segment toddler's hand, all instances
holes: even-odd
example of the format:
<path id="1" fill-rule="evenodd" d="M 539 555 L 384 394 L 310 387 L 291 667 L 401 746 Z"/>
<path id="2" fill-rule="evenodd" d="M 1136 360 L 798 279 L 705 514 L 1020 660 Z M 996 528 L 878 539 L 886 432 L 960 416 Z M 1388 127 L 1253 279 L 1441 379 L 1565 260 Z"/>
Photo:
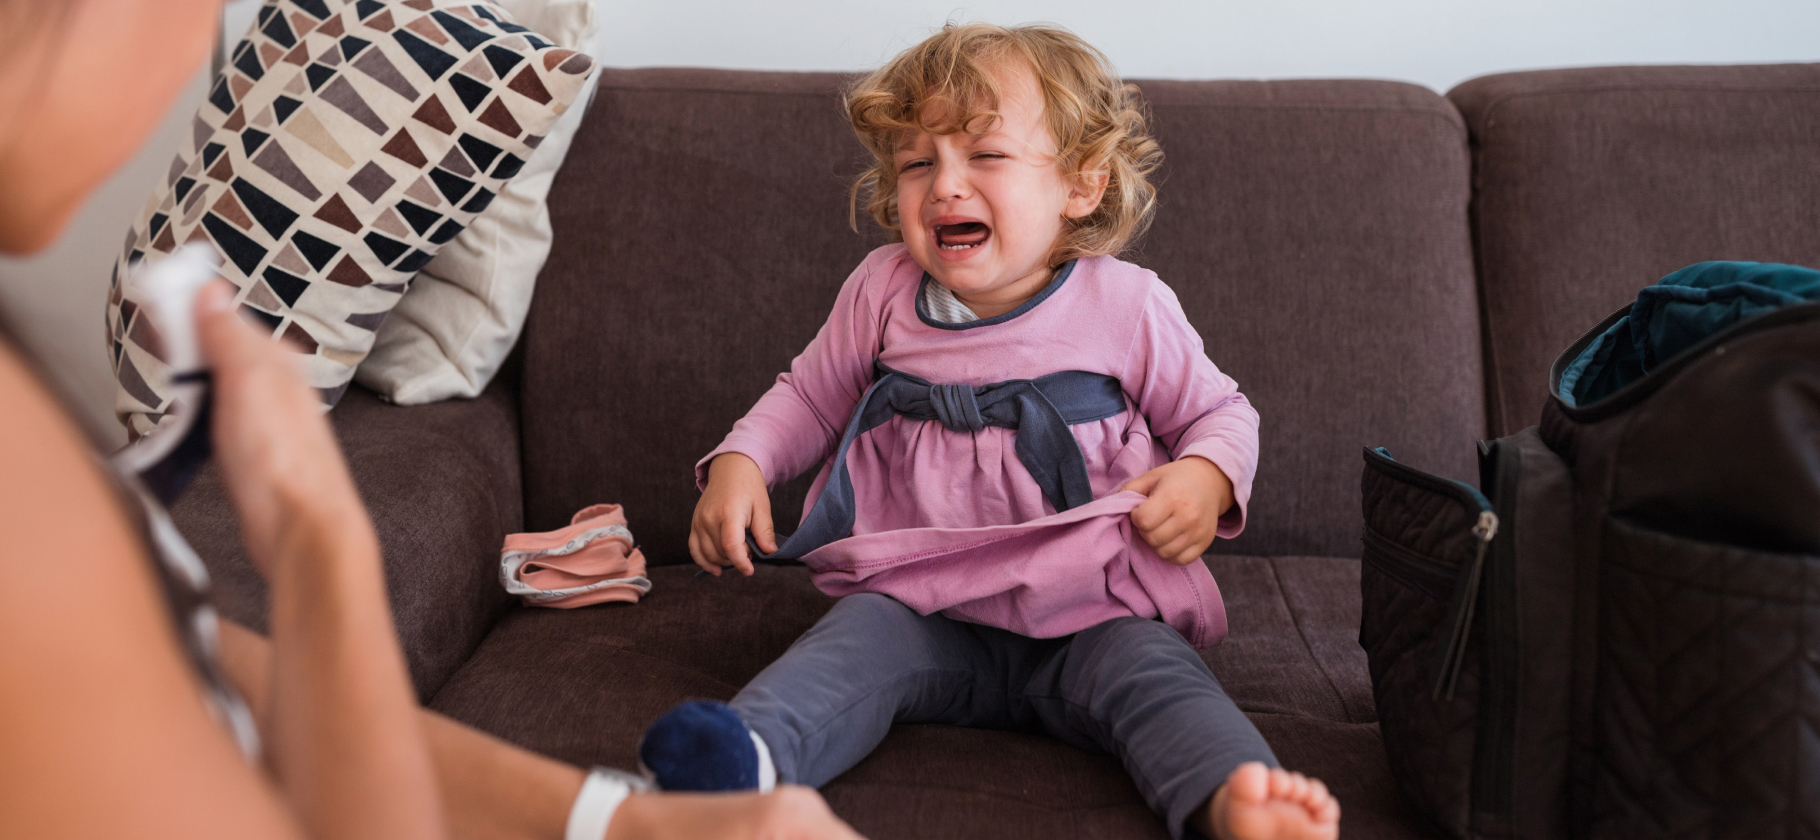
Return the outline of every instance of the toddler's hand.
<path id="1" fill-rule="evenodd" d="M 708 484 L 694 512 L 688 545 L 696 565 L 718 577 L 723 566 L 733 566 L 749 577 L 755 572 L 744 537 L 749 527 L 760 548 L 767 553 L 777 551 L 768 497 L 768 489 L 762 472 L 752 459 L 740 453 L 729 452 L 716 457 L 710 464 Z"/>
<path id="2" fill-rule="evenodd" d="M 1134 491 L 1149 497 L 1129 514 L 1133 523 L 1145 540 L 1163 558 L 1179 565 L 1193 563 L 1212 544 L 1221 515 L 1234 503 L 1232 483 L 1222 470 L 1210 461 L 1197 456 L 1189 456 L 1153 469 L 1125 484 L 1119 491 Z"/>

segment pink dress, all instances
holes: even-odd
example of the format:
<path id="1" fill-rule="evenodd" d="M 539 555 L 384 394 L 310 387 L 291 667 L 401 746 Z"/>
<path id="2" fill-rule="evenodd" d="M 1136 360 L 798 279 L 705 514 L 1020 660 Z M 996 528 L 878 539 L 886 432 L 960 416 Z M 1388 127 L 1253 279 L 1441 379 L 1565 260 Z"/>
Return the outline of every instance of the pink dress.
<path id="1" fill-rule="evenodd" d="M 898 416 L 857 438 L 846 455 L 857 504 L 852 534 L 804 555 L 818 588 L 834 596 L 877 591 L 916 609 L 1038 637 L 1064 636 L 1122 615 L 1163 619 L 1199 648 L 1222 639 L 1227 625 L 1217 586 L 1202 562 L 1179 567 L 1157 556 L 1128 519 L 1143 496 L 1115 492 L 1123 483 L 1175 458 L 1197 455 L 1217 464 L 1233 483 L 1236 503 L 1219 522 L 1218 537 L 1229 538 L 1241 532 L 1256 466 L 1258 416 L 1231 379 L 1211 364 L 1172 292 L 1151 271 L 1108 257 L 1086 258 L 1032 301 L 1001 317 L 949 325 L 923 318 L 917 307 L 923 272 L 900 244 L 873 251 L 843 285 L 831 314 L 817 336 L 718 447 L 697 463 L 698 484 L 705 487 L 708 461 L 725 452 L 740 452 L 755 460 L 772 488 L 820 463 L 822 467 L 805 504 L 811 507 L 829 478 L 829 460 L 862 395 L 874 379 L 875 363 L 933 382 L 984 385 L 1073 369 L 1115 377 L 1131 410 L 1106 419 L 1069 426 L 1085 460 L 1095 500 L 1058 514 L 1014 452 L 1014 429 L 950 430 L 939 422 Z"/>

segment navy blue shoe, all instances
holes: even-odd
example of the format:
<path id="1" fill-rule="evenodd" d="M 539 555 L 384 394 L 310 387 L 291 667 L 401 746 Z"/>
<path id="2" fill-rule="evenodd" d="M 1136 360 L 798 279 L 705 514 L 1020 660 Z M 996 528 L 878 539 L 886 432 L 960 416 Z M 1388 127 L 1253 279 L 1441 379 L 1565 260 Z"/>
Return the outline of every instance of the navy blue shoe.
<path id="1" fill-rule="evenodd" d="M 646 731 L 637 750 L 641 766 L 663 791 L 711 791 L 770 790 L 775 780 L 768 749 L 729 706 L 716 700 L 689 700 L 669 710 Z"/>

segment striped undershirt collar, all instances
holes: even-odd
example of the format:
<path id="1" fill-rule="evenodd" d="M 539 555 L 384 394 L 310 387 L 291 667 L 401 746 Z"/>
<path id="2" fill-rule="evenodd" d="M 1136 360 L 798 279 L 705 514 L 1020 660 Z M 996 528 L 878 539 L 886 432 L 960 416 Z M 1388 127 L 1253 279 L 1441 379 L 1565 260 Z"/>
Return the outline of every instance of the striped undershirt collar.
<path id="1" fill-rule="evenodd" d="M 926 313 L 934 320 L 945 323 L 965 323 L 979 320 L 979 316 L 958 299 L 953 293 L 940 283 L 932 281 L 923 284 L 923 302 Z"/>

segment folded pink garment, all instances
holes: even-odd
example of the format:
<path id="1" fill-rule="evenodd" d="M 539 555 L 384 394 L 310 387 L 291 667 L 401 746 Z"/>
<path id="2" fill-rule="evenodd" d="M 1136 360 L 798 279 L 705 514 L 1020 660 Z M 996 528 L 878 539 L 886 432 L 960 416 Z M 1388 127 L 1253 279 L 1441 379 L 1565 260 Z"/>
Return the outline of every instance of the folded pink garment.
<path id="1" fill-rule="evenodd" d="M 1124 491 L 1063 512 L 1016 525 L 960 529 L 910 528 L 844 538 L 804 555 L 819 589 L 835 597 L 864 591 L 887 594 L 925 615 L 938 612 L 952 618 L 997 627 L 1035 638 L 1060 637 L 1126 615 L 1162 619 L 1198 649 L 1216 645 L 1226 634 L 1227 622 L 1220 590 L 1203 562 L 1178 566 L 1158 556 L 1137 533 L 1128 516 L 1146 497 Z"/>
<path id="2" fill-rule="evenodd" d="M 651 589 L 651 582 L 645 577 L 646 563 L 626 525 L 627 521 L 621 505 L 603 504 L 587 507 L 576 514 L 569 526 L 553 532 L 509 534 L 502 548 L 500 576 L 505 589 L 529 606 L 571 608 L 606 602 L 636 602 Z"/>

